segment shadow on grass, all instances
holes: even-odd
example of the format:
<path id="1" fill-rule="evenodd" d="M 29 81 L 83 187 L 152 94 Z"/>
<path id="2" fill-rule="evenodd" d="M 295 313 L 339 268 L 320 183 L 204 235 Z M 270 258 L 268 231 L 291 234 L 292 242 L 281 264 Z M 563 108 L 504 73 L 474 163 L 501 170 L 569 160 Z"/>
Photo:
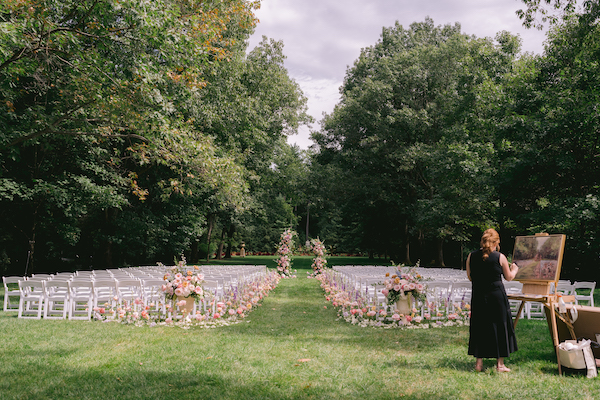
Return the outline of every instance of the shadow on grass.
<path id="1" fill-rule="evenodd" d="M 85 370 L 53 369 L 51 378 L 47 377 L 46 366 L 39 364 L 22 365 L 17 369 L 0 377 L 0 391 L 3 400 L 18 399 L 33 399 L 37 400 L 73 398 L 82 400 L 91 399 L 117 399 L 121 400 L 134 399 L 201 399 L 205 400 L 220 399 L 338 399 L 342 398 L 365 399 L 385 399 L 396 398 L 398 391 L 365 390 L 359 383 L 348 386 L 341 390 L 337 383 L 291 382 L 283 378 L 259 379 L 252 377 L 246 379 L 228 378 L 226 373 L 219 371 L 213 372 L 187 366 L 180 372 L 170 372 L 135 370 L 131 368 L 116 368 L 111 371 L 102 371 L 98 368 Z M 419 400 L 424 399 L 443 399 L 448 397 L 429 393 L 425 389 L 422 393 L 407 395 L 402 398 Z"/>

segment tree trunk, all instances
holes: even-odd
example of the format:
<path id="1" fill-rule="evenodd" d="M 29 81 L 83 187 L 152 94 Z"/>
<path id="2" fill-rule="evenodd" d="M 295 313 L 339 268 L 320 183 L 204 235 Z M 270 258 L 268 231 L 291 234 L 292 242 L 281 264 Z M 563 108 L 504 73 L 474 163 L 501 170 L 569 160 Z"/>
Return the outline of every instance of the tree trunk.
<path id="1" fill-rule="evenodd" d="M 195 240 L 193 240 L 190 251 L 191 252 L 190 259 L 191 263 L 193 263 L 194 264 L 198 262 L 199 258 L 199 240 L 197 239 Z"/>
<path id="2" fill-rule="evenodd" d="M 209 261 L 210 257 L 210 251 L 211 237 L 215 219 L 215 215 L 209 215 L 208 222 L 207 242 L 207 252 L 206 261 Z"/>
<path id="3" fill-rule="evenodd" d="M 444 259 L 443 254 L 443 245 L 444 241 L 442 238 L 438 238 L 437 241 L 437 264 L 442 267 L 445 267 Z"/>
<path id="4" fill-rule="evenodd" d="M 232 223 L 228 232 L 228 241 L 227 239 L 228 244 L 225 256 L 226 260 L 232 258 L 232 246 L 233 238 L 235 231 L 235 225 Z"/>
<path id="5" fill-rule="evenodd" d="M 305 243 L 309 243 L 309 228 L 310 212 L 309 214 L 310 201 L 307 205 L 307 213 L 306 230 L 306 234 Z"/>
<path id="6" fill-rule="evenodd" d="M 35 243 L 35 223 L 32 230 L 32 240 L 29 240 L 29 249 L 27 261 L 26 266 L 25 276 L 27 276 L 33 274 L 33 269 L 34 271 L 33 264 L 34 257 Z"/>
<path id="7" fill-rule="evenodd" d="M 405 247 L 405 251 L 404 264 L 408 265 L 412 264 L 410 260 L 410 238 L 408 232 L 409 229 L 407 220 L 405 220 L 405 228 L 404 230 L 406 243 Z"/>
<path id="8" fill-rule="evenodd" d="M 226 235 L 226 231 L 225 227 L 223 227 L 221 236 L 217 252 L 216 259 L 221 260 L 222 258 L 223 249 Z"/>

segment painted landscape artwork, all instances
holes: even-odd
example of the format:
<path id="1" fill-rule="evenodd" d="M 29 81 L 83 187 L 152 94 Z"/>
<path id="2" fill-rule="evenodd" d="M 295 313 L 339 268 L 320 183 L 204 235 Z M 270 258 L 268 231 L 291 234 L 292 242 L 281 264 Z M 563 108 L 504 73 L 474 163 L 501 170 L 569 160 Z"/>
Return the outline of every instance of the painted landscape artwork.
<path id="1" fill-rule="evenodd" d="M 559 278 L 565 239 L 565 235 L 549 235 L 545 236 L 520 236 L 516 238 L 513 256 L 513 260 L 519 267 L 519 271 L 514 279 L 521 281 L 527 280 L 550 281 L 555 281 Z"/>

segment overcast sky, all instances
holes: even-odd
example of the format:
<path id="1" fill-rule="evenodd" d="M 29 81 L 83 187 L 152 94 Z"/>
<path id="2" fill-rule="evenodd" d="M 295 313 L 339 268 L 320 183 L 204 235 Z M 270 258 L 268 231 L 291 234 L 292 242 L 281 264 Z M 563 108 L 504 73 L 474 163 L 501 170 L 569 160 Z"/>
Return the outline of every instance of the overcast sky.
<path id="1" fill-rule="evenodd" d="M 249 40 L 249 49 L 254 48 L 260 41 L 263 35 L 276 40 L 282 40 L 284 44 L 284 53 L 287 57 L 285 64 L 291 78 L 297 82 L 308 99 L 309 112 L 317 121 L 312 128 L 318 129 L 323 112 L 330 113 L 339 100 L 339 92 L 347 67 L 352 65 L 360 54 L 361 49 L 375 44 L 381 36 L 382 27 L 392 27 L 397 20 L 406 29 L 412 22 L 422 22 L 427 16 L 431 17 L 436 25 L 460 23 L 463 33 L 480 37 L 495 37 L 496 33 L 505 30 L 521 37 L 523 51 L 542 53 L 546 33 L 533 29 L 524 29 L 515 12 L 523 7 L 521 0 L 262 0 L 261 8 L 255 12 L 260 21 L 254 34 Z M 308 128 L 302 128 L 299 134 L 290 137 L 288 141 L 307 149 L 311 144 Z"/>

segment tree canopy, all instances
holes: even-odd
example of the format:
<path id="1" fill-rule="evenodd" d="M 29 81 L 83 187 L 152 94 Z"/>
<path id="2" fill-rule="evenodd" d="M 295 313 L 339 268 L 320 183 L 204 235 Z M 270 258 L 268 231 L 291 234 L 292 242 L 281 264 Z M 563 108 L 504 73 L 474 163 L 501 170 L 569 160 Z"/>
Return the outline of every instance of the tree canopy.
<path id="1" fill-rule="evenodd" d="M 590 267 L 599 259 L 599 166 L 598 59 L 600 6 L 593 0 L 581 2 L 552 0 L 523 0 L 524 8 L 518 14 L 526 26 L 550 25 L 543 55 L 521 53 L 519 37 L 501 31 L 493 38 L 480 38 L 463 32 L 460 24 L 437 25 L 429 18 L 406 27 L 399 24 L 383 28 L 379 41 L 364 49 L 345 75 L 339 103 L 312 134 L 316 145 L 307 151 L 288 144 L 286 138 L 311 121 L 301 87 L 287 74 L 283 42 L 265 38 L 252 50 L 246 44 L 257 22 L 253 12 L 260 2 L 241 0 L 202 1 L 160 0 L 150 2 L 105 0 L 6 0 L 0 3 L 0 177 L 0 265 L 1 273 L 82 268 L 101 268 L 170 262 L 184 254 L 190 262 L 229 255 L 244 243 L 248 252 L 274 252 L 282 231 L 290 228 L 299 232 L 300 244 L 319 236 L 330 248 L 330 253 L 362 253 L 429 265 L 460 266 L 485 227 L 499 228 L 504 248 L 511 248 L 513 237 L 542 232 L 567 234 L 563 272 L 574 279 L 595 274 Z"/>

